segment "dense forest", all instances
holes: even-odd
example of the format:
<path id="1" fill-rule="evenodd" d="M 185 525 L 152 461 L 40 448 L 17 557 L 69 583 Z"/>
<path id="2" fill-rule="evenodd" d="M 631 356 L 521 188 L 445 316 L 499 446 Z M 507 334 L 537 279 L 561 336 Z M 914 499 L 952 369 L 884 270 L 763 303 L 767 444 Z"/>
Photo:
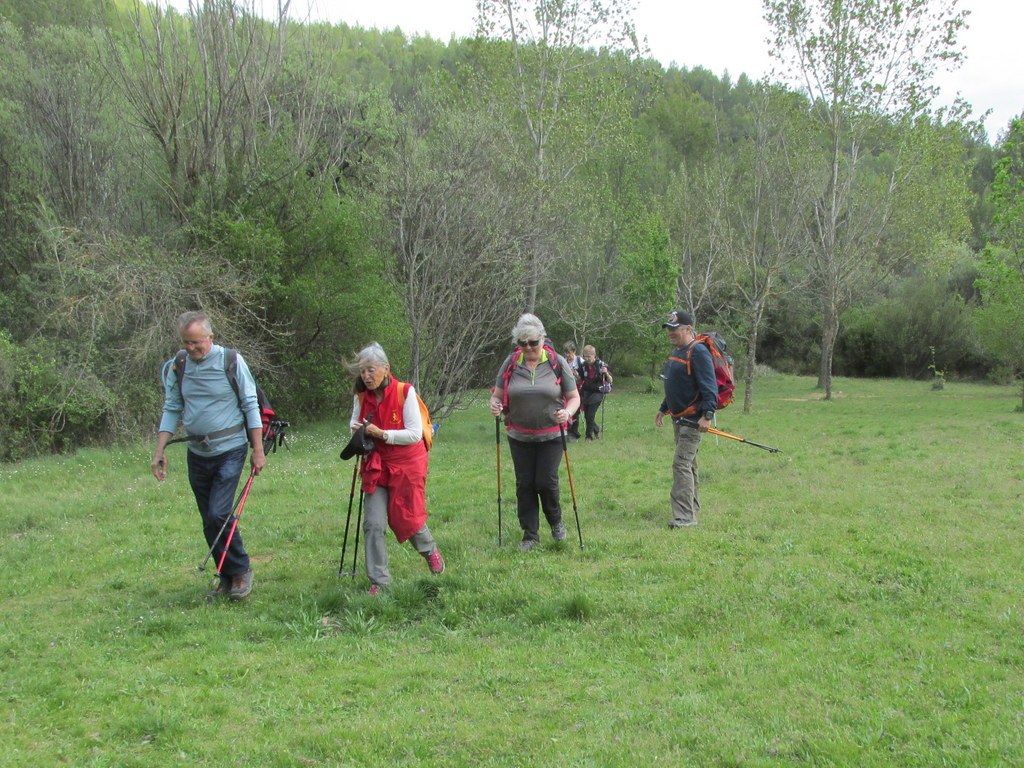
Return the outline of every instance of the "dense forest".
<path id="1" fill-rule="evenodd" d="M 619 375 L 655 376 L 665 349 L 659 321 L 674 306 L 694 310 L 701 328 L 716 328 L 730 341 L 748 412 L 755 407 L 756 375 L 769 369 L 816 375 L 829 400 L 832 375 L 1014 381 L 1024 369 L 1024 122 L 1007 125 L 993 145 L 970 119 L 968 105 L 936 110 L 929 75 L 959 57 L 955 37 L 963 16 L 940 17 L 927 2 L 765 3 L 777 36 L 774 54 L 802 88 L 661 65 L 647 55 L 631 26 L 629 0 L 597 0 L 576 4 L 484 0 L 476 38 L 445 42 L 388 31 L 260 17 L 244 0 L 202 0 L 188 14 L 130 0 L 0 0 L 0 461 L 132 438 L 153 430 L 161 403 L 158 370 L 177 348 L 174 317 L 188 308 L 210 311 L 219 343 L 241 348 L 279 408 L 294 418 L 332 418 L 347 410 L 352 385 L 343 363 L 370 339 L 383 343 L 399 376 L 415 381 L 440 421 L 490 380 L 519 312 L 536 311 L 554 340 L 594 344 Z"/>

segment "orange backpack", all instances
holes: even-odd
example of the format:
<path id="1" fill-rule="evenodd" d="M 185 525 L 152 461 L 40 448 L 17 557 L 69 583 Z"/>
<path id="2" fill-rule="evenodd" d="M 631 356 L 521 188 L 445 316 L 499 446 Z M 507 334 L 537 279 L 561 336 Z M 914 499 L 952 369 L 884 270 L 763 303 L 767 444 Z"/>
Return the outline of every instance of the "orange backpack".
<path id="1" fill-rule="evenodd" d="M 670 359 L 683 363 L 687 366 L 688 372 L 692 372 L 691 366 L 692 352 L 695 344 L 703 344 L 709 349 L 713 363 L 718 393 L 716 411 L 724 408 L 734 401 L 735 384 L 733 373 L 732 358 L 726 353 L 726 342 L 717 332 L 711 331 L 706 334 L 700 334 L 696 336 L 695 342 L 689 349 L 685 359 L 671 357 Z M 697 413 L 697 406 L 695 401 L 679 413 L 672 413 L 673 417 L 691 416 Z"/>
<path id="2" fill-rule="evenodd" d="M 417 391 L 416 396 L 421 416 L 423 441 L 428 452 L 432 447 L 434 429 L 428 409 Z M 399 406 L 403 408 L 411 385 L 410 383 L 403 383 L 403 386 L 399 388 L 398 397 Z"/>

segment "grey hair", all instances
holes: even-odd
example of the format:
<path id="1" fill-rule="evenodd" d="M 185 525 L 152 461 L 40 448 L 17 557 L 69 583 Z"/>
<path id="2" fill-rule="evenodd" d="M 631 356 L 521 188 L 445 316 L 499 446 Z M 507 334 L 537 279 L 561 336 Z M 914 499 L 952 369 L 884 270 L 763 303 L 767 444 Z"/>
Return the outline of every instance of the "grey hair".
<path id="1" fill-rule="evenodd" d="M 358 375 L 363 367 L 367 365 L 389 365 L 389 360 L 382 346 L 378 342 L 373 341 L 358 352 L 354 360 L 347 364 L 349 371 L 354 375 Z"/>
<path id="2" fill-rule="evenodd" d="M 544 326 L 540 319 L 534 315 L 529 313 L 522 314 L 512 330 L 512 338 L 514 342 L 524 338 L 535 337 L 540 339 L 543 343 L 546 338 L 546 334 Z"/>
<path id="3" fill-rule="evenodd" d="M 193 325 L 199 324 L 205 334 L 210 335 L 213 333 L 211 320 L 207 314 L 203 311 L 188 311 L 179 315 L 177 319 L 177 327 L 180 334 Z"/>
<path id="4" fill-rule="evenodd" d="M 567 341 L 563 346 L 563 351 L 567 353 L 575 353 L 577 350 L 575 343 L 572 341 Z"/>
<path id="5" fill-rule="evenodd" d="M 585 357 L 588 354 L 592 354 L 597 355 L 596 350 L 594 346 L 589 344 L 584 346 L 582 352 Z"/>

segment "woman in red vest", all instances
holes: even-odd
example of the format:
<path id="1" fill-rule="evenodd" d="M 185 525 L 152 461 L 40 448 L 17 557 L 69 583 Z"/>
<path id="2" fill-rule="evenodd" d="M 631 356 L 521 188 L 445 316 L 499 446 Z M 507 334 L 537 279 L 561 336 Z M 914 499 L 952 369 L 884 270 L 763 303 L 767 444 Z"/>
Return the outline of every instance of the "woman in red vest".
<path id="1" fill-rule="evenodd" d="M 364 551 L 371 596 L 391 582 L 387 556 L 385 523 L 393 531 L 399 543 L 407 541 L 425 558 L 431 573 L 440 574 L 445 570 L 445 563 L 428 527 L 425 503 L 425 488 L 428 470 L 428 455 L 423 439 L 423 423 L 414 389 L 391 375 L 389 361 L 381 345 L 374 341 L 360 352 L 348 369 L 356 376 L 352 418 L 349 426 L 354 430 L 365 421 L 365 434 L 373 439 L 375 448 L 362 459 L 361 488 L 364 494 Z"/>

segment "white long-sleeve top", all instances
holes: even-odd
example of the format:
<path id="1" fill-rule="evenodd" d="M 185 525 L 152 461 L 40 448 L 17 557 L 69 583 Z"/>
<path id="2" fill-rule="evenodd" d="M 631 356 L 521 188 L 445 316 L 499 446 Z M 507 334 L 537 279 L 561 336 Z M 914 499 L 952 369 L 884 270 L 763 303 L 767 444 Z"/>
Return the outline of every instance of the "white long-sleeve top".
<path id="1" fill-rule="evenodd" d="M 423 426 L 417 398 L 414 387 L 410 384 L 409 388 L 403 407 L 403 415 L 404 429 L 394 430 L 383 430 L 385 435 L 385 443 L 392 445 L 412 445 L 423 438 Z M 353 399 L 353 409 L 349 427 L 354 431 L 360 424 L 361 405 L 359 396 L 355 395 Z"/>

